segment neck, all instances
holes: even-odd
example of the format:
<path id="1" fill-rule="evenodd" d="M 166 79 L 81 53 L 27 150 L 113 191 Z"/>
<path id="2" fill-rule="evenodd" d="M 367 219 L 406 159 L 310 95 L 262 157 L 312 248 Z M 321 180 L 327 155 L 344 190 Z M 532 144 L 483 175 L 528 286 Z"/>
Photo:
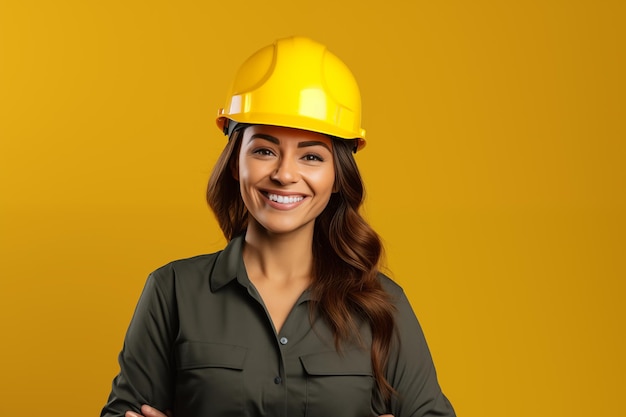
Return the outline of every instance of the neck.
<path id="1" fill-rule="evenodd" d="M 305 280 L 310 281 L 312 272 L 313 262 L 312 246 L 313 236 L 313 227 L 306 228 L 286 234 L 274 234 L 268 231 L 251 219 L 247 228 L 243 252 L 244 262 L 250 276 L 261 277 L 273 281 L 287 283 L 291 281 L 298 281 Z"/>

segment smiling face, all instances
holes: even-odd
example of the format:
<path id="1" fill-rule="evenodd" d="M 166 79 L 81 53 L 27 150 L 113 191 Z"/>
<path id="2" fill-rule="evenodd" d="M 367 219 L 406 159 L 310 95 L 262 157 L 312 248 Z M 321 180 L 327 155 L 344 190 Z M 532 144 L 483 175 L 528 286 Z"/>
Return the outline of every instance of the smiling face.
<path id="1" fill-rule="evenodd" d="M 332 194 L 335 181 L 335 174 L 331 139 L 319 133 L 290 128 L 262 125 L 254 125 L 247 128 L 244 133 L 239 154 L 238 163 L 234 173 L 240 184 L 241 195 L 250 215 L 249 226 L 259 225 L 269 233 L 287 233 L 305 229 L 312 232 L 315 219 L 325 208 Z"/>

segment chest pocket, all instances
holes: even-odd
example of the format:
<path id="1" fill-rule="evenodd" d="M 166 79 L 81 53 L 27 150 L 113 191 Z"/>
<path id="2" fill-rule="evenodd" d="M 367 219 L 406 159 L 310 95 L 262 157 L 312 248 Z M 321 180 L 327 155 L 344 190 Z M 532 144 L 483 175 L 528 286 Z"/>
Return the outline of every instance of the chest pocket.
<path id="1" fill-rule="evenodd" d="M 300 357 L 306 376 L 306 408 L 308 417 L 326 417 L 330 415 L 340 415 L 344 417 L 361 417 L 371 415 L 371 405 L 374 382 L 369 351 L 355 350 L 344 351 L 341 355 L 336 352 L 326 352 L 307 355 Z"/>
<path id="2" fill-rule="evenodd" d="M 184 342 L 177 346 L 176 351 L 177 380 L 176 393 L 176 403 L 174 415 L 181 416 L 202 414 L 229 415 L 235 415 L 243 413 L 243 376 L 244 364 L 247 353 L 247 348 L 239 346 L 196 342 Z"/>

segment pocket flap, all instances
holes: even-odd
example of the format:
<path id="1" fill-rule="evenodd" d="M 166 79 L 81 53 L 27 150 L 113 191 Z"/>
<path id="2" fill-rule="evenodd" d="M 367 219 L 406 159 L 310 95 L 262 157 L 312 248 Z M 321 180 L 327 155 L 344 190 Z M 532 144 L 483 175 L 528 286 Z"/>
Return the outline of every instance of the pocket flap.
<path id="1" fill-rule="evenodd" d="M 372 376 L 371 360 L 369 352 L 361 350 L 349 350 L 340 354 L 334 351 L 317 353 L 301 356 L 300 360 L 307 374 L 320 376 L 347 375 L 359 375 Z"/>
<path id="2" fill-rule="evenodd" d="M 247 348 L 234 345 L 218 344 L 195 342 L 184 342 L 177 346 L 177 365 L 179 370 L 215 367 L 242 370 L 247 352 Z"/>

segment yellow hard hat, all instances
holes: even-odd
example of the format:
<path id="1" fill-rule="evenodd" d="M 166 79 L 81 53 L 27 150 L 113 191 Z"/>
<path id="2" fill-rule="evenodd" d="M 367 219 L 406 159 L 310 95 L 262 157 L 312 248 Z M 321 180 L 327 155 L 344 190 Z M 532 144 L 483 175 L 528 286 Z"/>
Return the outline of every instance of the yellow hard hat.
<path id="1" fill-rule="evenodd" d="M 365 130 L 361 128 L 361 102 L 359 88 L 353 75 L 346 65 L 323 45 L 304 37 L 292 37 L 278 40 L 273 44 L 261 49 L 246 60 L 239 70 L 231 87 L 225 107 L 218 112 L 217 125 L 227 135 L 230 130 L 235 123 L 272 125 L 296 128 L 322 133 L 344 139 L 357 139 L 357 150 L 365 145 Z"/>

